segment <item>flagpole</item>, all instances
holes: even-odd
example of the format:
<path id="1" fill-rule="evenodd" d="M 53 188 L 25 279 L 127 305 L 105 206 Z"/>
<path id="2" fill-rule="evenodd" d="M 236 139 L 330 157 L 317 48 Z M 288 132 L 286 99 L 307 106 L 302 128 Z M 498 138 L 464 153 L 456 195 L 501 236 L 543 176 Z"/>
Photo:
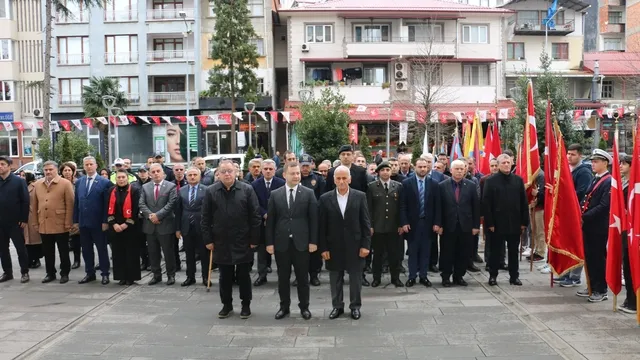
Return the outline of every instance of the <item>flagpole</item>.
<path id="1" fill-rule="evenodd" d="M 619 153 L 619 133 L 618 127 L 619 119 L 619 114 L 615 112 L 614 117 L 614 139 L 615 145 L 618 149 L 614 150 L 616 152 L 613 154 Z M 612 301 L 613 308 L 613 312 L 617 312 L 617 295 L 614 291 L 613 296 L 613 303 Z M 619 162 L 619 159 L 614 159 L 614 161 Z M 621 186 L 621 183 L 620 185 L 617 186 Z M 623 239 L 620 240 L 623 241 Z"/>

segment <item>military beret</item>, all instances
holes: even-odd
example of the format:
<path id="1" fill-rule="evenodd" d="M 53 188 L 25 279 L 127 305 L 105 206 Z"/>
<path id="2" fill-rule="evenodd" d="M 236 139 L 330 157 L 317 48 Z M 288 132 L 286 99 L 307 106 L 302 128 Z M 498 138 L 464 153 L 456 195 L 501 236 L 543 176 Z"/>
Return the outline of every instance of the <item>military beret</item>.
<path id="1" fill-rule="evenodd" d="M 381 171 L 381 170 L 385 168 L 389 168 L 390 169 L 391 167 L 388 161 L 383 161 L 377 166 L 376 171 L 377 173 Z"/>
<path id="2" fill-rule="evenodd" d="M 351 145 L 342 145 L 340 148 L 338 153 L 339 155 L 344 152 L 353 152 L 353 149 Z"/>

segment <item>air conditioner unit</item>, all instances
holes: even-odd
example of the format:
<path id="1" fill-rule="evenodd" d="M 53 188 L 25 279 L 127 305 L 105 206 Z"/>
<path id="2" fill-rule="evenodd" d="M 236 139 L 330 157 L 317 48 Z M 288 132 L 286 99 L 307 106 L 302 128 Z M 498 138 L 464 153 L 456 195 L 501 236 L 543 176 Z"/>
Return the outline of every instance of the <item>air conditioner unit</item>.
<path id="1" fill-rule="evenodd" d="M 301 46 L 301 51 L 304 52 L 309 52 L 310 48 L 309 44 L 307 43 L 303 43 Z"/>
<path id="2" fill-rule="evenodd" d="M 35 118 L 41 118 L 43 117 L 43 113 L 42 109 L 38 108 L 36 108 L 32 110 L 32 114 L 33 114 Z"/>
<path id="3" fill-rule="evenodd" d="M 408 82 L 406 81 L 396 81 L 395 84 L 395 90 L 398 91 L 407 91 L 408 89 Z"/>
<path id="4" fill-rule="evenodd" d="M 407 65 L 404 63 L 395 63 L 394 68 L 394 75 L 396 80 L 404 80 L 408 78 L 407 73 Z"/>

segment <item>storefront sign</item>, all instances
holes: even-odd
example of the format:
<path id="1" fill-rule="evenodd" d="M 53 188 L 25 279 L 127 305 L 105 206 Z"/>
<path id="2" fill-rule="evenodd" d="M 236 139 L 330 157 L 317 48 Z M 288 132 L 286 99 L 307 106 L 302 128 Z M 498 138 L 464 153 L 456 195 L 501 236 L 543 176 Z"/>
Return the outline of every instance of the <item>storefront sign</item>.
<path id="1" fill-rule="evenodd" d="M 408 122 L 400 122 L 399 125 L 399 143 L 407 143 L 408 126 Z"/>
<path id="2" fill-rule="evenodd" d="M 12 112 L 0 112 L 0 122 L 13 122 L 14 120 L 14 116 Z"/>
<path id="3" fill-rule="evenodd" d="M 248 131 L 249 129 L 249 124 L 247 123 L 240 123 L 239 126 L 239 130 L 242 131 Z M 251 130 L 254 131 L 256 130 L 256 125 L 257 124 L 253 123 L 251 125 Z"/>

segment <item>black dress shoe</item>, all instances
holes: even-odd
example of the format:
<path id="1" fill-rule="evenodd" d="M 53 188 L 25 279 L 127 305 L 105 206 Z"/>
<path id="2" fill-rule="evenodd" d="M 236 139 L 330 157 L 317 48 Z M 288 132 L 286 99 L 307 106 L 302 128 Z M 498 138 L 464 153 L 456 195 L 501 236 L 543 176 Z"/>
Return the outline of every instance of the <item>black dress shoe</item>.
<path id="1" fill-rule="evenodd" d="M 148 283 L 149 286 L 155 285 L 161 282 L 162 282 L 162 277 L 158 276 L 159 277 L 153 277 Z"/>
<path id="2" fill-rule="evenodd" d="M 442 286 L 445 287 L 450 287 L 452 286 L 452 282 L 447 278 L 443 278 L 442 282 Z"/>
<path id="3" fill-rule="evenodd" d="M 77 283 L 81 284 L 85 284 L 91 282 L 96 281 L 96 277 L 95 274 L 93 275 L 87 275 Z"/>
<path id="4" fill-rule="evenodd" d="M 298 283 L 297 279 L 295 279 L 291 284 L 291 286 L 297 287 Z"/>
<path id="5" fill-rule="evenodd" d="M 251 311 L 249 306 L 245 306 L 243 305 L 241 310 L 240 317 L 242 319 L 247 319 L 251 317 Z"/>
<path id="6" fill-rule="evenodd" d="M 454 279 L 453 283 L 459 286 L 463 286 L 464 287 L 468 286 L 468 284 L 464 279 L 460 278 L 461 279 Z"/>
<path id="7" fill-rule="evenodd" d="M 267 283 L 267 281 L 266 277 L 259 277 L 254 281 L 253 285 L 257 287 Z"/>
<path id="8" fill-rule="evenodd" d="M 233 306 L 229 305 L 224 305 L 222 310 L 218 313 L 218 318 L 222 319 L 227 318 L 233 313 Z"/>
<path id="9" fill-rule="evenodd" d="M 48 274 L 43 278 L 42 282 L 43 284 L 51 282 L 57 279 L 55 275 L 48 275 Z"/>
<path id="10" fill-rule="evenodd" d="M 489 280 L 488 284 L 491 286 L 495 286 L 497 285 L 497 281 L 496 278 L 492 277 L 490 277 Z"/>
<path id="11" fill-rule="evenodd" d="M 517 278 L 515 279 L 510 279 L 509 282 L 511 285 L 519 286 L 522 286 L 522 282 Z"/>
<path id="12" fill-rule="evenodd" d="M 71 269 L 76 269 L 80 267 L 80 263 L 81 262 L 77 261 L 73 263 L 71 267 Z"/>
<path id="13" fill-rule="evenodd" d="M 335 319 L 339 317 L 343 314 L 344 314 L 344 309 L 340 308 L 341 309 L 335 308 L 334 307 L 329 316 L 329 319 Z"/>
<path id="14" fill-rule="evenodd" d="M 281 307 L 275 315 L 275 319 L 278 320 L 280 320 L 290 315 L 290 310 L 288 309 L 282 309 Z"/>
<path id="15" fill-rule="evenodd" d="M 407 281 L 405 285 L 407 286 L 405 287 L 412 287 L 414 286 L 416 282 L 415 279 L 411 279 L 407 280 Z"/>
<path id="16" fill-rule="evenodd" d="M 272 268 L 271 267 L 267 267 L 266 271 L 268 272 L 266 273 L 272 273 Z"/>
<path id="17" fill-rule="evenodd" d="M 108 285 L 110 282 L 109 277 L 107 276 L 102 276 L 101 284 L 104 285 Z"/>
<path id="18" fill-rule="evenodd" d="M 302 309 L 301 311 L 301 315 L 304 320 L 307 320 L 311 319 L 312 315 L 309 309 Z"/>
<path id="19" fill-rule="evenodd" d="M 175 277 L 173 276 L 168 276 L 168 278 L 166 284 L 168 286 L 174 285 L 175 283 Z"/>
<path id="20" fill-rule="evenodd" d="M 359 320 L 361 316 L 361 313 L 359 309 L 352 309 L 351 312 L 351 318 L 355 320 Z"/>
<path id="21" fill-rule="evenodd" d="M 118 283 L 118 285 L 123 286 L 124 286 L 128 283 L 127 282 L 126 280 L 120 280 Z"/>
<path id="22" fill-rule="evenodd" d="M 435 265 L 431 265 L 430 267 L 429 265 L 428 271 L 434 273 L 438 273 L 439 271 L 438 267 Z"/>
<path id="23" fill-rule="evenodd" d="M 202 281 L 202 283 L 205 287 L 209 285 L 208 283 L 208 279 L 207 278 L 203 278 Z"/>
<path id="24" fill-rule="evenodd" d="M 376 279 L 374 279 L 371 284 L 372 287 L 376 287 L 380 286 L 381 282 L 380 280 Z"/>
<path id="25" fill-rule="evenodd" d="M 0 283 L 15 279 L 14 278 L 13 275 L 4 273 L 1 277 L 0 275 Z"/>
<path id="26" fill-rule="evenodd" d="M 41 267 L 41 263 L 40 260 L 35 260 L 33 264 L 33 267 L 31 268 L 36 269 L 40 267 Z"/>
<path id="27" fill-rule="evenodd" d="M 473 262 L 482 264 L 483 263 L 484 263 L 483 259 L 476 253 L 473 258 Z"/>
<path id="28" fill-rule="evenodd" d="M 133 281 L 128 280 L 130 281 L 126 281 L 126 284 L 127 286 L 131 286 L 135 284 L 135 282 Z"/>
<path id="29" fill-rule="evenodd" d="M 366 278 L 364 276 L 362 279 L 362 286 L 367 287 L 371 286 L 370 285 L 370 284 Z"/>
<path id="30" fill-rule="evenodd" d="M 432 285 L 428 278 L 420 278 L 419 283 L 425 286 L 426 287 L 431 287 Z"/>
<path id="31" fill-rule="evenodd" d="M 472 272 L 480 272 L 480 270 L 476 265 L 472 263 L 473 264 L 471 264 L 467 267 L 467 271 Z"/>
<path id="32" fill-rule="evenodd" d="M 187 277 L 186 280 L 180 285 L 183 287 L 189 286 L 195 284 L 196 282 L 195 278 L 191 277 Z"/>
<path id="33" fill-rule="evenodd" d="M 68 282 L 69 281 L 69 277 L 67 276 L 61 276 L 59 283 L 62 284 L 64 284 Z"/>
<path id="34" fill-rule="evenodd" d="M 311 277 L 310 281 L 310 285 L 315 286 L 320 286 L 321 284 L 321 283 L 317 276 L 313 277 Z"/>
<path id="35" fill-rule="evenodd" d="M 391 279 L 391 284 L 393 284 L 396 288 L 400 287 L 404 287 L 405 285 L 398 279 L 393 279 L 392 281 Z"/>

